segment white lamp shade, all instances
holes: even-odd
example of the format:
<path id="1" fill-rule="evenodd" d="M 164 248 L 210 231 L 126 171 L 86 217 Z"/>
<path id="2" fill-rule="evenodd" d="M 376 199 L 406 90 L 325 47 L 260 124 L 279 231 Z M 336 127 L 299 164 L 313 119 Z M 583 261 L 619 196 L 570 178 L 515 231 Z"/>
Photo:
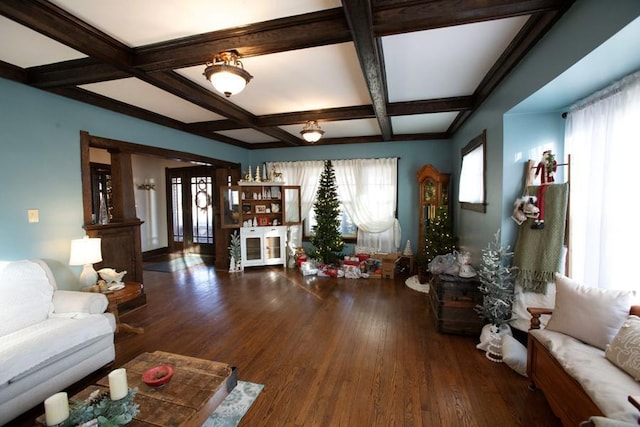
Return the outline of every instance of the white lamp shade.
<path id="1" fill-rule="evenodd" d="M 101 248 L 101 238 L 92 238 L 86 237 L 82 239 L 75 239 L 71 241 L 71 247 L 69 265 L 83 265 L 96 263 L 102 261 Z"/>

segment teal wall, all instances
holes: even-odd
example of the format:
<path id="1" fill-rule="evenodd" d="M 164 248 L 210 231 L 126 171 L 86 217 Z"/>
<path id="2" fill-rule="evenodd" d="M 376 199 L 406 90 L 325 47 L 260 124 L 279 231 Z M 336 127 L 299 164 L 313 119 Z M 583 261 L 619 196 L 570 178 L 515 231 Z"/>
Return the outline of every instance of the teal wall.
<path id="1" fill-rule="evenodd" d="M 458 176 L 460 169 L 459 150 L 483 130 L 487 128 L 487 214 L 482 214 L 457 208 L 454 214 L 461 246 L 471 251 L 476 264 L 480 259 L 480 251 L 492 239 L 495 232 L 503 226 L 502 242 L 513 246 L 515 239 L 515 224 L 509 218 L 515 192 L 522 183 L 522 163 L 515 160 L 514 154 L 521 152 L 524 156 L 547 138 L 555 140 L 563 134 L 563 125 L 558 117 L 542 115 L 538 117 L 506 118 L 506 114 L 515 106 L 549 83 L 640 15 L 640 2 L 636 0 L 619 0 L 608 2 L 597 0 L 577 0 L 559 21 L 529 53 L 453 137 L 451 146 L 455 160 L 453 166 L 454 176 Z M 628 54 L 639 55 L 634 50 Z M 546 130 L 541 126 L 550 126 Z"/>
<path id="2" fill-rule="evenodd" d="M 61 269 L 68 261 L 70 240 L 84 236 L 82 212 L 80 169 L 80 131 L 84 130 L 98 136 L 188 152 L 234 162 L 246 162 L 248 151 L 240 148 L 202 138 L 84 104 L 0 78 L 0 178 L 3 188 L 0 192 L 0 260 L 11 260 L 27 258 L 44 258 Z M 27 209 L 39 209 L 40 222 L 32 225 L 27 222 Z M 75 273 L 79 274 L 79 267 L 72 267 Z"/>

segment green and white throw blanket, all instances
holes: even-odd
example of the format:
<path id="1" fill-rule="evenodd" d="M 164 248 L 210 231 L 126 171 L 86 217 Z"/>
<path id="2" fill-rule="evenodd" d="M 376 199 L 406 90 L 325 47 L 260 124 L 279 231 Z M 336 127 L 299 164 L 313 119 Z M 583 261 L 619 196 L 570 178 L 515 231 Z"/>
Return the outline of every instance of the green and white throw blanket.
<path id="1" fill-rule="evenodd" d="M 545 192 L 545 214 L 544 218 L 545 224 L 543 229 L 531 229 L 532 219 L 520 224 L 514 252 L 514 262 L 516 279 L 525 291 L 541 293 L 546 293 L 547 283 L 553 281 L 560 264 L 560 259 L 564 242 L 568 193 L 568 184 L 549 184 Z M 539 186 L 528 186 L 526 195 L 537 196 Z"/>

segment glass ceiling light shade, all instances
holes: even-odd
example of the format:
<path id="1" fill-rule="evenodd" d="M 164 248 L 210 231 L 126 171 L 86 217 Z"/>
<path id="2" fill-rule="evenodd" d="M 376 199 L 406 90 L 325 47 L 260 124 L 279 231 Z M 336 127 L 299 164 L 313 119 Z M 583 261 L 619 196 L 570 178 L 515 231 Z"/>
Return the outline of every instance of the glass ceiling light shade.
<path id="1" fill-rule="evenodd" d="M 207 67 L 203 73 L 217 91 L 224 94 L 227 98 L 241 92 L 253 77 L 243 68 L 243 64 L 238 59 L 238 54 L 236 50 L 223 52 L 216 55 L 212 63 L 206 63 Z"/>
<path id="2" fill-rule="evenodd" d="M 317 122 L 318 121 L 312 120 L 314 121 L 307 121 L 304 127 L 300 133 L 305 141 L 311 143 L 315 143 L 323 136 L 324 132 L 320 127 Z"/>
<path id="3" fill-rule="evenodd" d="M 97 273 L 93 267 L 93 263 L 102 262 L 101 247 L 101 238 L 90 238 L 86 236 L 81 239 L 75 239 L 71 241 L 71 250 L 70 254 L 69 265 L 82 265 L 84 266 L 79 279 L 81 284 L 85 287 L 92 286 L 96 284 L 98 277 Z"/>

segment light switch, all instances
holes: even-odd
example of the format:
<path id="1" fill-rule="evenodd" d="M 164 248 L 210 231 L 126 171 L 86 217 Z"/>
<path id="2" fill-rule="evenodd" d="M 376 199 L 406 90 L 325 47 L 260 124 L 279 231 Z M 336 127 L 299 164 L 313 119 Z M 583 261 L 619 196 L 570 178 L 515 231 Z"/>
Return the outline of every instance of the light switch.
<path id="1" fill-rule="evenodd" d="M 29 209 L 28 212 L 28 222 L 31 223 L 38 223 L 39 221 L 39 210 L 37 209 Z"/>

